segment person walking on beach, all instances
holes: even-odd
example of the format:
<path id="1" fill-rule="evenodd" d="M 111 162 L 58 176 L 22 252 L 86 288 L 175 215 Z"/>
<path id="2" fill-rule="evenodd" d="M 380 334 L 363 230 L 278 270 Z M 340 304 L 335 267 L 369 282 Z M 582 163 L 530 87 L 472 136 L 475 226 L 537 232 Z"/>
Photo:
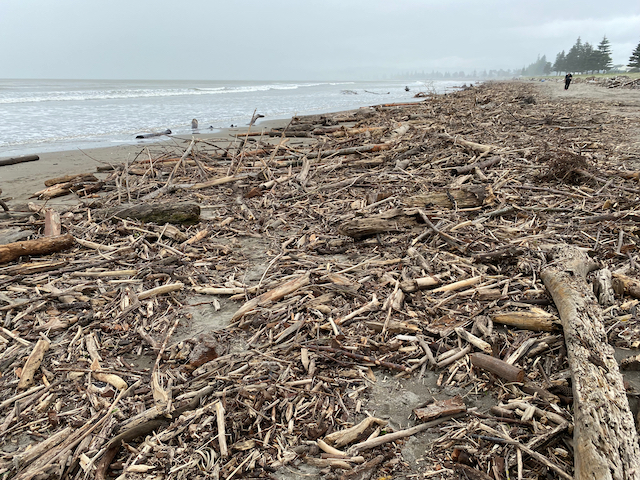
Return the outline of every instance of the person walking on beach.
<path id="1" fill-rule="evenodd" d="M 565 85 L 564 89 L 567 90 L 568 90 L 572 79 L 572 75 L 571 73 L 567 73 L 565 77 Z"/>

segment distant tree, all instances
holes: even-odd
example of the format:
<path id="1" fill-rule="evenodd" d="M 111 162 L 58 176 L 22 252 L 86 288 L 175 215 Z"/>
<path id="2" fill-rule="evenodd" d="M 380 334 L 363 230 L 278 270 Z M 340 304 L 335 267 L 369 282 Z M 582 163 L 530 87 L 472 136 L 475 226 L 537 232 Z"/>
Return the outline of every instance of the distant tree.
<path id="1" fill-rule="evenodd" d="M 538 56 L 537 60 L 533 63 L 523 69 L 523 75 L 529 76 L 548 75 L 551 71 L 551 63 L 546 61 L 546 55 L 541 56 L 543 57 Z"/>
<path id="2" fill-rule="evenodd" d="M 562 72 L 566 71 L 566 57 L 565 52 L 563 49 L 561 52 L 556 55 L 556 58 L 554 63 L 552 69 L 559 74 Z"/>
<path id="3" fill-rule="evenodd" d="M 592 45 L 590 43 L 586 42 L 583 47 L 581 58 L 581 71 L 588 72 L 594 72 L 599 69 L 599 56 L 597 50 L 594 50 Z"/>
<path id="4" fill-rule="evenodd" d="M 633 52 L 629 59 L 629 62 L 627 66 L 634 68 L 640 68 L 640 43 L 639 43 Z"/>
<path id="5" fill-rule="evenodd" d="M 602 40 L 597 47 L 597 66 L 596 70 L 605 72 L 611 69 L 612 65 L 611 50 L 610 43 L 605 35 Z"/>
<path id="6" fill-rule="evenodd" d="M 583 62 L 583 55 L 584 47 L 579 36 L 575 44 L 574 44 L 566 55 L 566 71 L 571 72 L 580 72 L 584 71 Z"/>

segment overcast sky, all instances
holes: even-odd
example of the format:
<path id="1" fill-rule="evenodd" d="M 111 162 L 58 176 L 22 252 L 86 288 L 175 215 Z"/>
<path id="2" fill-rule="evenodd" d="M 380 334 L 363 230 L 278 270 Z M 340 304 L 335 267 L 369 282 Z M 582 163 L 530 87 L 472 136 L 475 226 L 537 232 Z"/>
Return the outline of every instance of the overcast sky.
<path id="1" fill-rule="evenodd" d="M 414 71 L 447 71 L 520 68 L 535 61 L 538 54 L 545 54 L 552 63 L 560 49 L 568 50 L 579 36 L 596 46 L 605 34 L 611 42 L 614 63 L 626 64 L 632 51 L 640 41 L 640 0 L 592 0 L 572 1 L 548 0 L 149 0 L 0 0 L 0 78 L 176 79 L 247 80 L 377 79 L 386 74 Z"/>

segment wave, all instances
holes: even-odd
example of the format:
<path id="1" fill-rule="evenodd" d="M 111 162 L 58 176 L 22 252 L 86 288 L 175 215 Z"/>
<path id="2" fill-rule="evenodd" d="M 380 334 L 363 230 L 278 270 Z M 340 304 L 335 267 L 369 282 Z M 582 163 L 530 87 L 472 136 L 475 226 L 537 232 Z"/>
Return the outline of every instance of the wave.
<path id="1" fill-rule="evenodd" d="M 163 97 L 173 97 L 197 95 L 236 94 L 268 91 L 273 90 L 291 90 L 326 85 L 325 83 L 308 83 L 298 84 L 292 83 L 290 84 L 274 84 L 218 87 L 205 87 L 174 89 L 123 89 L 101 90 L 58 91 L 34 92 L 30 96 L 9 97 L 0 98 L 0 104 L 12 104 L 29 103 L 104 100 Z"/>

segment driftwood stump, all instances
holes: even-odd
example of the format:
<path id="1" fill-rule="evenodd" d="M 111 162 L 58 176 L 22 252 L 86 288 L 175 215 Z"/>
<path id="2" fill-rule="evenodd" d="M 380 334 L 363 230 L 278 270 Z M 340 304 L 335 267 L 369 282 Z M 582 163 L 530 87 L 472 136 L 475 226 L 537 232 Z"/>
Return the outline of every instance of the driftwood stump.
<path id="1" fill-rule="evenodd" d="M 573 385 L 574 413 L 575 480 L 619 480 L 640 479 L 640 451 L 636 429 L 612 345 L 608 344 L 600 307 L 586 279 L 588 273 L 596 269 L 595 263 L 582 251 L 575 247 L 563 246 L 554 248 L 551 253 L 554 262 L 541 272 L 541 278 L 552 296 L 560 315 L 566 344 Z"/>

